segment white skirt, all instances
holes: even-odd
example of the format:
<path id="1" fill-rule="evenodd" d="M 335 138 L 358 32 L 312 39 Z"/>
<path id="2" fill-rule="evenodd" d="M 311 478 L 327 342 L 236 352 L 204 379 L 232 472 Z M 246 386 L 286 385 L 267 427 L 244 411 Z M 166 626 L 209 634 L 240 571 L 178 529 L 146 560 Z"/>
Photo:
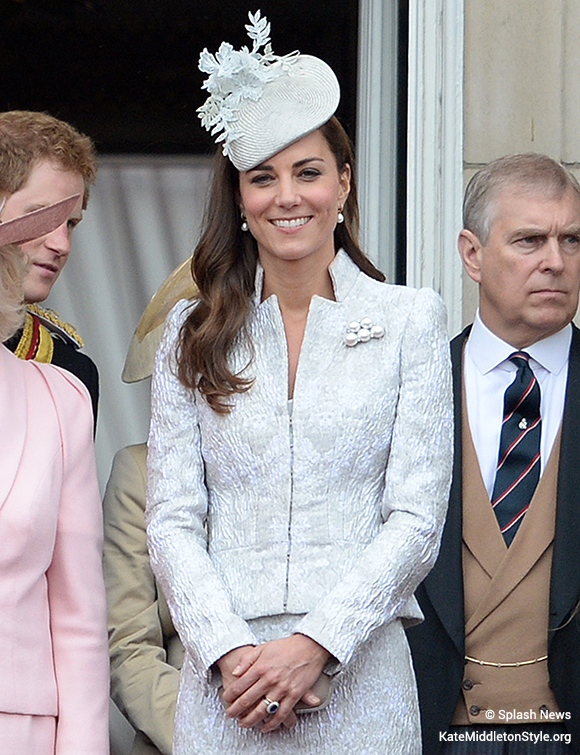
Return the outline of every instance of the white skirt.
<path id="1" fill-rule="evenodd" d="M 215 688 L 206 696 L 203 683 L 186 657 L 181 675 L 175 724 L 174 755 L 229 755 L 240 753 L 244 755 L 421 755 L 420 727 L 415 679 L 405 633 L 400 620 L 376 630 L 357 652 L 347 667 L 336 676 L 336 684 L 329 705 L 322 712 L 298 714 L 298 723 L 291 729 L 282 728 L 263 735 L 259 729 L 241 729 L 236 721 L 226 717 Z M 261 642 L 290 634 L 301 616 L 276 616 L 249 621 L 252 630 Z"/>

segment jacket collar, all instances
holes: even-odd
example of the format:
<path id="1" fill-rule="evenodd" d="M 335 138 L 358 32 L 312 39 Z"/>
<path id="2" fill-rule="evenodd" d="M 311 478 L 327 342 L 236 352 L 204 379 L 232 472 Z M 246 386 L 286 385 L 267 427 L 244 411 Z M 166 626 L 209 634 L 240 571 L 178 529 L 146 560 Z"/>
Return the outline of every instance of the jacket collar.
<path id="1" fill-rule="evenodd" d="M 344 249 L 339 249 L 328 269 L 332 282 L 336 302 L 343 301 L 348 295 L 352 289 L 361 271 Z M 261 302 L 261 297 L 263 285 L 264 270 L 258 259 L 255 280 L 255 284 L 253 300 L 254 305 L 257 309 L 266 302 Z"/>

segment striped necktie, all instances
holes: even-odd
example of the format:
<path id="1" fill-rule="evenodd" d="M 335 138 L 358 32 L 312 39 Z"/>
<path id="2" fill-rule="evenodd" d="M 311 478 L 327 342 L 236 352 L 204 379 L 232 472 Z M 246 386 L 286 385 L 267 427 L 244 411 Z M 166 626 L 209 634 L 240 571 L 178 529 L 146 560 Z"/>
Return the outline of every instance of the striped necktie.
<path id="1" fill-rule="evenodd" d="M 540 476 L 540 449 L 541 427 L 540 404 L 540 387 L 529 364 L 529 355 L 523 352 L 516 352 L 508 358 L 517 366 L 516 377 L 504 393 L 504 409 L 497 469 L 491 501 L 501 530 L 507 545 L 509 546 L 529 506 Z"/>

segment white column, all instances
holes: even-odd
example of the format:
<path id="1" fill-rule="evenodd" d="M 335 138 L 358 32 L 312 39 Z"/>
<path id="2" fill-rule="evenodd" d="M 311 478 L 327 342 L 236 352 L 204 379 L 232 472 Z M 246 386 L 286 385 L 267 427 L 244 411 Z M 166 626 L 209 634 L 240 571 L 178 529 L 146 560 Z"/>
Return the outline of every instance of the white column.
<path id="1" fill-rule="evenodd" d="M 408 159 L 407 220 L 407 283 L 414 286 L 431 286 L 442 294 L 448 309 L 450 334 L 458 333 L 462 324 L 462 271 L 456 248 L 456 239 L 461 226 L 463 147 L 463 30 L 464 8 L 463 0 L 411 0 L 409 27 Z"/>
<path id="2" fill-rule="evenodd" d="M 361 237 L 363 249 L 386 275 L 391 283 L 395 278 L 396 123 L 397 89 L 396 69 L 397 49 L 397 0 L 361 0 L 359 8 L 358 99 L 357 134 L 357 176 L 359 183 L 359 198 L 361 209 Z"/>

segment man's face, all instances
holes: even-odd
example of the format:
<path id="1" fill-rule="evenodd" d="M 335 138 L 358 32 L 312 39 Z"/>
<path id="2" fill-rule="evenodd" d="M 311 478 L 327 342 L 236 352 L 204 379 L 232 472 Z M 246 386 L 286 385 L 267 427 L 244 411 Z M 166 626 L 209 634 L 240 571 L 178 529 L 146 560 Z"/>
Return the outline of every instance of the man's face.
<path id="1" fill-rule="evenodd" d="M 493 199 L 493 219 L 487 244 L 482 245 L 474 234 L 466 230 L 460 234 L 459 247 L 467 272 L 479 285 L 481 319 L 490 330 L 516 348 L 523 348 L 560 330 L 572 320 L 577 309 L 580 284 L 580 199 L 572 189 L 559 197 L 548 195 L 516 186 L 505 186 Z"/>
<path id="2" fill-rule="evenodd" d="M 26 303 L 42 302 L 47 298 L 53 285 L 58 278 L 68 258 L 72 231 L 82 218 L 82 207 L 84 188 L 84 181 L 81 174 L 64 170 L 56 163 L 49 160 L 42 160 L 35 164 L 26 183 L 16 192 L 8 196 L 0 215 L 3 222 L 48 205 L 75 194 L 80 194 L 78 201 L 65 222 L 52 232 L 40 238 L 22 245 L 21 249 L 26 256 L 30 266 L 24 282 L 24 296 Z"/>

